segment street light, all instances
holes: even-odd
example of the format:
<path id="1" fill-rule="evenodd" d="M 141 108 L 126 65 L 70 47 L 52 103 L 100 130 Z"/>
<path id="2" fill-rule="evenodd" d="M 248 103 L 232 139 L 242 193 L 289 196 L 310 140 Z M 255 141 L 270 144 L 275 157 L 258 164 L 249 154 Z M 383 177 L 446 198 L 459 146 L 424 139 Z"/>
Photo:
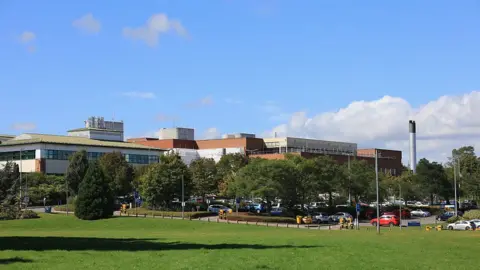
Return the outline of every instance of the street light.
<path id="1" fill-rule="evenodd" d="M 401 185 L 399 184 L 398 183 L 399 187 L 399 212 L 400 210 L 399 215 L 400 221 L 399 225 L 401 231 L 402 229 L 402 206 L 401 208 L 402 204 L 402 200 Z"/>
<path id="2" fill-rule="evenodd" d="M 377 229 L 377 234 L 380 234 L 380 218 L 379 199 L 379 183 L 378 164 L 378 151 L 379 150 L 375 149 L 375 161 L 376 187 L 376 198 L 377 216 L 377 226 L 376 231 Z"/>
<path id="3" fill-rule="evenodd" d="M 460 170 L 460 162 L 457 155 L 454 152 L 453 156 L 454 174 L 454 199 L 455 203 L 454 207 L 455 211 L 455 216 L 458 216 L 458 210 L 457 185 L 457 161 L 458 163 L 458 171 L 459 177 L 461 177 Z"/>

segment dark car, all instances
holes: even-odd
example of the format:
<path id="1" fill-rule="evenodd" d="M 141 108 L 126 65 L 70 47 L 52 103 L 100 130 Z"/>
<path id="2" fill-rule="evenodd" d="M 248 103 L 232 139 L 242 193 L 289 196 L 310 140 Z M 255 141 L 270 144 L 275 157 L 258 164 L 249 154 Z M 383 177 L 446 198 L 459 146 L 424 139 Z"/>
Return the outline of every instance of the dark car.
<path id="1" fill-rule="evenodd" d="M 454 216 L 454 212 L 452 211 L 448 211 L 450 212 L 445 212 L 438 216 L 437 219 L 437 220 L 441 221 L 445 221 L 449 219 L 449 218 Z M 457 211 L 457 215 L 459 216 L 463 216 L 463 212 L 459 211 Z"/>

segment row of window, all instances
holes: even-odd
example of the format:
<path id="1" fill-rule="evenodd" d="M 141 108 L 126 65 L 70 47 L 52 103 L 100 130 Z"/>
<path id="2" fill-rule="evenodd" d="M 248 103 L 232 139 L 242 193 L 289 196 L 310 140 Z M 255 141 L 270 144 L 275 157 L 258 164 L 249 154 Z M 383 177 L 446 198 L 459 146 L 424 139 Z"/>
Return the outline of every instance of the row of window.
<path id="1" fill-rule="evenodd" d="M 0 161 L 22 160 L 28 160 L 35 159 L 35 150 L 25 150 L 27 151 L 22 151 L 4 152 L 0 153 Z M 21 152 L 21 157 L 20 155 Z"/>
<path id="2" fill-rule="evenodd" d="M 382 172 L 386 174 L 390 173 L 388 174 L 392 175 L 396 175 L 396 169 L 386 168 L 379 168 L 379 172 Z"/>
<path id="3" fill-rule="evenodd" d="M 123 154 L 127 162 L 135 164 L 142 164 L 159 163 L 159 157 L 155 155 L 145 155 L 127 154 Z M 68 160 L 69 158 L 76 151 L 53 150 L 46 150 L 46 159 L 61 160 Z M 87 158 L 90 160 L 96 160 L 106 153 L 101 152 L 87 152 Z"/>

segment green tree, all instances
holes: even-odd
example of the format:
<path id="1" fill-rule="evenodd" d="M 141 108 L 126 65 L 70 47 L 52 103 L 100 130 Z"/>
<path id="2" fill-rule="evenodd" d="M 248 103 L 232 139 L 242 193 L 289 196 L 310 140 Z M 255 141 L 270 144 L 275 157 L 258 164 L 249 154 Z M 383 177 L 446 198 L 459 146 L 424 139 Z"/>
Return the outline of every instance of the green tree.
<path id="1" fill-rule="evenodd" d="M 449 182 L 443 166 L 436 162 L 430 162 L 428 159 L 422 158 L 418 163 L 416 170 L 418 181 L 423 189 L 428 195 L 432 204 L 434 203 L 434 197 L 447 199 L 453 194 L 452 189 L 452 184 Z"/>
<path id="2" fill-rule="evenodd" d="M 187 198 L 191 194 L 192 186 L 191 175 L 189 170 L 178 154 L 167 154 L 161 156 L 159 163 L 149 165 L 147 170 L 140 179 L 140 192 L 147 204 L 154 208 L 159 206 L 163 207 L 167 207 L 171 206 L 172 201 L 176 198 L 180 199 L 182 195 L 182 178 L 184 185 L 184 193 Z"/>
<path id="3" fill-rule="evenodd" d="M 322 193 L 327 193 L 329 198 L 329 205 L 331 208 L 334 204 L 333 199 L 333 193 L 341 190 L 341 184 L 345 177 L 345 172 L 335 160 L 328 156 L 319 156 L 314 159 L 315 165 L 318 169 L 317 177 L 318 185 L 318 191 Z"/>
<path id="4" fill-rule="evenodd" d="M 248 164 L 248 158 L 246 155 L 239 153 L 235 153 L 233 154 L 229 154 L 223 155 L 219 161 L 216 166 L 217 168 L 217 173 L 219 181 L 218 188 L 219 194 L 224 196 L 231 195 L 228 191 L 229 190 L 229 186 L 233 181 L 237 172 L 243 167 Z"/>
<path id="5" fill-rule="evenodd" d="M 364 160 L 359 160 L 355 159 L 351 161 L 350 168 L 350 179 L 351 177 L 350 186 L 350 191 L 351 195 L 355 200 L 357 202 L 362 200 L 367 201 L 371 201 L 376 198 L 376 181 L 375 168 L 369 164 Z"/>
<path id="6" fill-rule="evenodd" d="M 198 196 L 201 196 L 205 202 L 206 194 L 214 194 L 218 193 L 218 181 L 217 168 L 214 159 L 208 158 L 201 158 L 193 161 L 190 165 L 190 169 L 192 177 L 193 187 L 193 193 Z"/>
<path id="7" fill-rule="evenodd" d="M 13 205 L 18 202 L 19 191 L 20 185 L 19 181 L 20 175 L 19 168 L 17 164 L 12 162 L 7 162 L 0 171 L 0 203 L 4 204 Z"/>
<path id="8" fill-rule="evenodd" d="M 100 167 L 101 167 L 106 179 L 110 184 L 112 190 L 115 196 L 125 196 L 132 192 L 134 173 L 134 171 L 132 167 L 126 160 L 120 152 L 105 153 L 99 160 Z"/>
<path id="9" fill-rule="evenodd" d="M 65 175 L 65 180 L 68 184 L 69 190 L 71 192 L 75 195 L 78 194 L 80 184 L 84 178 L 88 168 L 89 163 L 87 157 L 87 153 L 84 149 L 80 151 L 76 152 L 69 158 L 70 162 Z"/>
<path id="10" fill-rule="evenodd" d="M 287 160 L 275 160 L 251 159 L 248 165 L 239 170 L 235 178 L 235 194 L 238 196 L 246 196 L 259 197 L 266 201 L 268 210 L 271 210 L 271 202 L 277 198 L 282 200 L 282 204 L 289 206 L 293 206 L 296 202 L 297 197 L 296 190 L 297 171 L 294 165 Z"/>
<path id="11" fill-rule="evenodd" d="M 305 204 L 317 200 L 320 193 L 321 181 L 320 177 L 321 173 L 321 167 L 317 166 L 320 165 L 313 159 L 307 159 L 298 155 L 286 154 L 285 156 L 287 160 L 291 162 L 295 167 L 297 171 L 296 187 L 297 195 L 297 201 L 301 204 L 303 209 Z"/>
<path id="12" fill-rule="evenodd" d="M 89 164 L 88 169 L 84 178 L 80 185 L 78 195 L 75 204 L 75 216 L 80 219 L 87 220 L 93 220 L 107 218 L 113 215 L 114 205 L 114 199 L 112 191 L 108 181 L 104 175 L 98 161 L 94 161 Z"/>
<path id="13" fill-rule="evenodd" d="M 454 149 L 452 152 L 452 156 L 455 157 L 457 172 L 457 182 L 458 194 L 462 197 L 478 200 L 480 197 L 480 159 L 476 156 L 474 146 L 466 146 L 458 149 Z M 453 184 L 453 170 L 454 160 L 450 158 L 450 162 L 446 165 L 451 168 L 450 173 L 451 177 L 451 181 Z"/>

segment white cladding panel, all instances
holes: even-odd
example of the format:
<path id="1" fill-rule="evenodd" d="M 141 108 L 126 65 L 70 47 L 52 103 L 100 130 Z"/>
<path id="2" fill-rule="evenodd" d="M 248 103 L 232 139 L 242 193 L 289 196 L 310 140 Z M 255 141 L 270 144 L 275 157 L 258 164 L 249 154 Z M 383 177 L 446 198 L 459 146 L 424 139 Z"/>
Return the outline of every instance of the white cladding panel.
<path id="1" fill-rule="evenodd" d="M 161 128 L 159 132 L 159 139 L 175 139 L 190 140 L 194 140 L 194 129 L 186 128 Z"/>
<path id="2" fill-rule="evenodd" d="M 200 150 L 188 149 L 176 148 L 171 150 L 179 154 L 181 156 L 182 160 L 185 164 L 190 165 L 192 161 L 201 158 L 211 158 L 215 160 L 215 163 L 219 161 L 223 155 L 228 154 L 240 153 L 244 153 L 244 148 L 228 148 L 206 149 L 198 149 Z"/>
<path id="3" fill-rule="evenodd" d="M 17 163 L 21 169 L 22 172 L 35 172 L 35 160 L 22 160 L 21 163 L 21 167 L 20 164 L 20 160 L 15 160 L 11 162 L 13 162 Z M 7 161 L 0 161 L 0 168 L 2 168 L 6 165 Z"/>

